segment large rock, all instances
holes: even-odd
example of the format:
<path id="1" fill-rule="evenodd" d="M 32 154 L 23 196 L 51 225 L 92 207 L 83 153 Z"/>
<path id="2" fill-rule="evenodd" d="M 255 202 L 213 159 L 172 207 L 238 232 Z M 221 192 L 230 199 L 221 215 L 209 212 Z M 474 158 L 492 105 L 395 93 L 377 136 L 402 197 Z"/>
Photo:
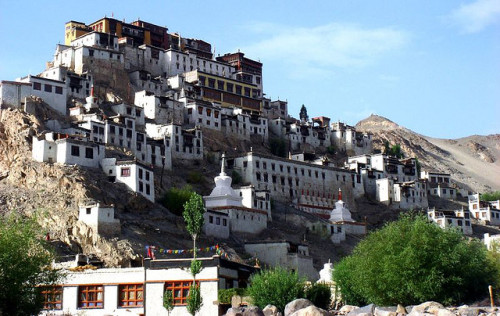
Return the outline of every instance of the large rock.
<path id="1" fill-rule="evenodd" d="M 434 314 L 437 316 L 456 316 L 456 314 L 449 310 L 444 308 L 439 308 L 441 309 L 437 309 L 437 311 L 433 311 L 433 315 Z"/>
<path id="2" fill-rule="evenodd" d="M 445 308 L 443 307 L 445 306 L 437 302 L 429 301 L 412 307 L 411 312 L 428 313 L 438 312 L 436 311 L 439 309 Z"/>
<path id="3" fill-rule="evenodd" d="M 278 309 L 276 306 L 272 305 L 268 305 L 262 310 L 265 316 L 282 316 L 282 314 Z"/>
<path id="4" fill-rule="evenodd" d="M 231 307 L 233 308 L 229 308 L 225 315 L 226 316 L 243 316 L 243 308 L 239 307 Z"/>
<path id="5" fill-rule="evenodd" d="M 328 316 L 332 315 L 328 312 L 313 305 L 300 309 L 290 315 L 291 316 Z"/>
<path id="6" fill-rule="evenodd" d="M 359 307 L 360 306 L 348 305 L 344 305 L 344 307 L 343 305 L 339 311 L 339 313 L 344 314 L 346 314 L 350 312 L 355 309 L 358 309 Z"/>
<path id="7" fill-rule="evenodd" d="M 365 315 L 372 316 L 374 313 L 375 305 L 373 304 L 372 304 L 362 307 L 353 310 L 346 315 L 350 316 L 367 316 Z"/>
<path id="8" fill-rule="evenodd" d="M 243 312 L 243 316 L 265 316 L 265 315 L 261 309 L 259 307 L 255 306 L 247 306 L 249 307 L 245 307 Z"/>
<path id="9" fill-rule="evenodd" d="M 374 311 L 374 315 L 377 316 L 397 316 L 397 307 L 375 307 Z"/>
<path id="10" fill-rule="evenodd" d="M 293 301 L 288 303 L 285 307 L 284 314 L 286 316 L 288 316 L 299 310 L 313 305 L 313 303 L 306 299 L 297 299 Z"/>

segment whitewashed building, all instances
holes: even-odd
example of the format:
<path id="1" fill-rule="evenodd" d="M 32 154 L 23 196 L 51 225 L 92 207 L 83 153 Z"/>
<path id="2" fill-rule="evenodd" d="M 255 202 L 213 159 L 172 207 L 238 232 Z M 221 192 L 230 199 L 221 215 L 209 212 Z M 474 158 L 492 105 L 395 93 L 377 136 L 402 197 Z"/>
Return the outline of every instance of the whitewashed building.
<path id="1" fill-rule="evenodd" d="M 42 293 L 44 300 L 44 308 L 40 315 L 124 315 L 166 315 L 167 311 L 163 306 L 163 297 L 166 290 L 172 290 L 174 307 L 170 316 L 189 315 L 186 308 L 186 301 L 193 279 L 188 269 L 191 259 L 165 259 L 163 260 L 145 260 L 146 267 L 130 268 L 104 268 L 94 270 L 90 269 L 79 272 L 67 271 L 59 284 L 52 286 L 42 286 Z M 255 272 L 256 268 L 223 259 L 218 256 L 208 258 L 198 258 L 202 263 L 202 269 L 197 278 L 203 302 L 199 315 L 219 315 L 219 310 L 217 293 L 219 289 L 238 287 L 245 287 L 250 275 Z"/>
<path id="2" fill-rule="evenodd" d="M 86 224 L 93 229 L 94 232 L 100 235 L 109 236 L 115 236 L 120 234 L 120 223 L 119 219 L 116 219 L 114 215 L 115 210 L 113 205 L 101 205 L 100 203 L 93 201 L 89 201 L 79 206 L 79 213 L 78 220 Z"/>
<path id="3" fill-rule="evenodd" d="M 232 178 L 225 173 L 225 157 L 223 154 L 221 172 L 214 180 L 216 185 L 209 196 L 204 196 L 205 206 L 209 212 L 204 213 L 205 219 L 205 233 L 220 237 L 224 236 L 227 229 L 231 233 L 244 233 L 257 234 L 267 228 L 268 214 L 271 210 L 265 210 L 249 207 L 245 207 L 242 202 L 244 199 L 242 194 L 239 194 L 231 188 Z M 216 216 L 214 212 L 227 215 L 227 217 L 221 216 Z M 223 227 L 213 227 L 220 225 Z"/>
<path id="4" fill-rule="evenodd" d="M 496 249 L 498 252 L 500 249 L 500 248 L 498 248 L 500 245 L 500 234 L 495 235 L 491 235 L 488 233 L 486 233 L 485 232 L 483 241 L 489 251 Z"/>
<path id="5" fill-rule="evenodd" d="M 37 161 L 42 162 L 67 164 L 72 165 L 78 165 L 88 167 L 98 168 L 101 161 L 105 156 L 105 147 L 101 144 L 90 142 L 84 138 L 65 135 L 55 133 L 48 133 L 41 136 L 42 137 L 33 136 L 32 151 L 32 158 Z"/>
<path id="6" fill-rule="evenodd" d="M 32 95 L 32 85 L 27 82 L 8 81 L 2 80 L 4 81 L 0 81 L 0 108 L 7 108 L 7 107 L 20 109 L 24 109 L 26 98 Z"/>
<path id="7" fill-rule="evenodd" d="M 204 127 L 206 128 L 221 131 L 221 108 L 210 102 L 201 100 L 194 100 L 189 102 L 185 106 L 184 119 L 184 123 L 188 125 Z"/>
<path id="8" fill-rule="evenodd" d="M 104 172 L 112 182 L 124 183 L 130 190 L 143 196 L 152 202 L 155 202 L 154 178 L 154 173 L 152 168 L 137 161 L 127 160 L 118 160 L 115 158 L 106 158 L 101 161 L 101 166 Z"/>
<path id="9" fill-rule="evenodd" d="M 419 176 L 417 172 L 416 160 L 413 158 L 399 159 L 393 156 L 389 156 L 384 154 L 378 154 L 366 155 L 348 157 L 348 164 L 352 170 L 357 168 L 351 166 L 353 166 L 356 162 L 362 164 L 367 167 L 371 167 L 371 169 L 383 172 L 383 178 L 391 177 L 397 182 L 406 182 L 418 180 Z"/>
<path id="10" fill-rule="evenodd" d="M 319 275 L 317 270 L 314 269 L 312 258 L 309 253 L 309 247 L 304 244 L 295 244 L 291 242 L 278 240 L 273 241 L 269 241 L 264 241 L 246 242 L 244 246 L 246 252 L 251 255 L 257 257 L 263 263 L 273 267 L 279 266 L 287 268 L 312 281 L 317 280 Z"/>
<path id="11" fill-rule="evenodd" d="M 143 108 L 145 117 L 152 120 L 157 124 L 182 124 L 184 121 L 184 103 L 177 101 L 173 98 L 165 96 L 159 96 L 145 90 L 143 90 L 135 93 L 134 105 Z"/>
<path id="12" fill-rule="evenodd" d="M 31 94 L 42 99 L 46 103 L 53 109 L 59 113 L 63 115 L 67 115 L 67 93 L 66 82 L 58 80 L 54 80 L 36 76 L 28 75 L 28 76 L 20 79 L 19 82 L 30 83 L 31 85 Z"/>
<path id="13" fill-rule="evenodd" d="M 465 210 L 448 211 L 432 209 L 429 208 L 427 212 L 429 219 L 433 221 L 442 228 L 453 227 L 458 229 L 465 235 L 472 235 L 473 233 L 471 224 L 470 215 L 469 211 Z"/>
<path id="14" fill-rule="evenodd" d="M 394 208 L 408 209 L 419 208 L 428 208 L 428 202 L 426 182 L 424 181 L 397 182 L 391 178 L 382 178 L 376 180 L 376 200 Z"/>
<path id="15" fill-rule="evenodd" d="M 340 188 L 339 190 L 338 199 L 333 210 L 331 210 L 329 221 L 331 224 L 335 224 L 340 227 L 348 234 L 355 235 L 366 235 L 366 223 L 361 223 L 356 221 L 352 219 L 351 213 L 342 199 L 342 192 Z"/>
<path id="16" fill-rule="evenodd" d="M 482 222 L 490 225 L 499 226 L 500 224 L 500 200 L 494 201 L 481 201 L 479 194 L 473 194 L 468 196 L 469 210 L 472 217 Z"/>

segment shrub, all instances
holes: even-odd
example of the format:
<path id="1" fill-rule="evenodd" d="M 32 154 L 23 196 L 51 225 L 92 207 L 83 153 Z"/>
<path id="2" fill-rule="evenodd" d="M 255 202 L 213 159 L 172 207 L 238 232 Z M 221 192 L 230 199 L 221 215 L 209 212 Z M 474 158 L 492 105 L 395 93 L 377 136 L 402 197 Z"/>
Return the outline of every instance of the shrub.
<path id="1" fill-rule="evenodd" d="M 305 297 L 309 300 L 316 306 L 323 309 L 328 310 L 331 303 L 331 290 L 329 286 L 323 283 L 313 283 L 310 287 L 306 288 L 305 293 Z"/>
<path id="2" fill-rule="evenodd" d="M 171 212 L 176 215 L 181 215 L 184 209 L 184 205 L 189 199 L 193 192 L 192 187 L 187 185 L 182 188 L 173 187 L 168 190 L 160 201 L 161 204 L 167 208 Z"/>
<path id="3" fill-rule="evenodd" d="M 245 296 L 246 294 L 246 289 L 242 288 L 232 288 L 228 289 L 220 289 L 218 292 L 218 299 L 221 304 L 231 304 L 231 301 L 232 297 L 237 295 L 241 296 Z"/>
<path id="4" fill-rule="evenodd" d="M 201 173 L 197 171 L 191 171 L 188 173 L 187 182 L 193 184 L 203 183 L 204 181 L 203 177 Z"/>
<path id="5" fill-rule="evenodd" d="M 372 233 L 357 245 L 352 254 L 341 261 L 336 267 L 333 276 L 339 287 L 345 303 L 360 305 L 371 303 L 379 305 L 414 304 L 429 300 L 438 301 L 444 304 L 454 304 L 476 299 L 487 293 L 487 285 L 494 277 L 496 270 L 487 258 L 485 247 L 477 240 L 467 241 L 462 234 L 456 230 L 448 229 L 444 230 L 429 221 L 422 215 L 403 215 L 399 220 L 385 225 L 382 229 Z"/>
<path id="6" fill-rule="evenodd" d="M 233 170 L 231 176 L 232 180 L 232 184 L 236 185 L 241 183 L 242 181 L 242 175 L 241 177 L 240 173 L 235 170 Z"/>
<path id="7" fill-rule="evenodd" d="M 333 155 L 335 154 L 335 147 L 332 145 L 331 145 L 327 147 L 327 153 Z"/>
<path id="8" fill-rule="evenodd" d="M 286 158 L 288 153 L 287 148 L 287 143 L 285 139 L 283 138 L 274 137 L 269 139 L 269 144 L 270 150 L 272 154 L 283 158 Z"/>
<path id="9" fill-rule="evenodd" d="M 481 200 L 486 201 L 495 201 L 500 199 L 500 191 L 497 191 L 493 192 L 488 192 L 480 195 Z"/>
<path id="10" fill-rule="evenodd" d="M 262 309 L 269 304 L 275 305 L 279 310 L 283 312 L 286 304 L 295 299 L 304 297 L 303 279 L 299 278 L 298 273 L 288 271 L 280 267 L 278 267 L 271 269 L 262 271 L 252 276 L 250 281 L 250 285 L 247 289 L 247 294 L 252 297 L 254 304 Z"/>

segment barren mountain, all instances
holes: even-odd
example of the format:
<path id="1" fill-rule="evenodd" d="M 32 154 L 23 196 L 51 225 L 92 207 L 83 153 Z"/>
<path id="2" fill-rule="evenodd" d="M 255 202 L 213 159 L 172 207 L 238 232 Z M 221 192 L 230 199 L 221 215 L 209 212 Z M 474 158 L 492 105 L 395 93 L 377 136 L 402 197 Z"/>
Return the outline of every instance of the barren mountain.
<path id="1" fill-rule="evenodd" d="M 500 134 L 484 136 L 476 135 L 458 139 L 443 139 L 433 138 L 421 135 L 397 124 L 381 116 L 372 115 L 356 124 L 356 129 L 362 131 L 373 133 L 374 149 L 383 150 L 385 140 L 392 144 L 400 144 L 405 155 L 409 157 L 417 157 L 425 170 L 450 173 L 455 182 L 461 186 L 472 191 L 481 192 L 496 190 L 500 190 Z"/>

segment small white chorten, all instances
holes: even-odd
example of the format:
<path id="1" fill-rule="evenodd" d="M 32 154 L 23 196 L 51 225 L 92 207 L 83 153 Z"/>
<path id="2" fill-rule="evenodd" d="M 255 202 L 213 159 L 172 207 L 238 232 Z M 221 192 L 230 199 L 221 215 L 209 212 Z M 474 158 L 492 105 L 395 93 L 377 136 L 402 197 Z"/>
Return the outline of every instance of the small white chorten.
<path id="1" fill-rule="evenodd" d="M 324 267 L 319 273 L 320 277 L 317 283 L 328 283 L 332 282 L 332 278 L 333 264 L 332 264 L 329 259 L 328 263 L 326 263 L 325 262 Z"/>
<path id="2" fill-rule="evenodd" d="M 335 204 L 335 208 L 331 211 L 329 220 L 331 221 L 329 222 L 353 222 L 350 211 L 346 208 L 345 204 L 342 200 L 342 192 L 340 188 L 339 187 L 338 200 Z"/>
<path id="3" fill-rule="evenodd" d="M 97 103 L 97 99 L 94 95 L 94 86 L 92 86 L 91 89 L 90 96 L 86 97 L 86 103 L 84 107 L 88 111 L 93 108 L 97 108 L 98 107 Z"/>
<path id="4" fill-rule="evenodd" d="M 227 206 L 237 206 L 241 207 L 243 198 L 238 195 L 231 187 L 232 182 L 232 178 L 225 173 L 225 153 L 222 156 L 222 163 L 220 175 L 214 178 L 216 186 L 212 191 L 210 195 L 204 197 L 205 201 L 205 204 L 207 208 Z"/>

